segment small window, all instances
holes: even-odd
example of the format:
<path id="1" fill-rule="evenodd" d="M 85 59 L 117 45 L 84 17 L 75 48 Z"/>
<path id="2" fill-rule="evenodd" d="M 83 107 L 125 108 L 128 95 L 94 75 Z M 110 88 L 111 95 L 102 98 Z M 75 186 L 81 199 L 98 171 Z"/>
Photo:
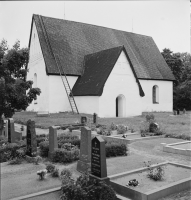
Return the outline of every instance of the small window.
<path id="1" fill-rule="evenodd" d="M 156 85 L 154 86 L 153 87 L 153 103 L 155 104 L 159 103 L 159 89 L 157 85 Z"/>

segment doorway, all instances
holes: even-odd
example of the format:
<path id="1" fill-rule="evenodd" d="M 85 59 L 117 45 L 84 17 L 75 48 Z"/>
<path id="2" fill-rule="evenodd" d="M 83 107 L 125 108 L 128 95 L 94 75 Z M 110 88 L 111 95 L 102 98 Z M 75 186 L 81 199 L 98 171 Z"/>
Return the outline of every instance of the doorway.
<path id="1" fill-rule="evenodd" d="M 116 99 L 116 117 L 125 117 L 125 113 L 126 115 L 125 110 L 126 112 L 125 106 L 126 108 L 125 103 L 125 96 L 123 95 L 119 95 Z"/>

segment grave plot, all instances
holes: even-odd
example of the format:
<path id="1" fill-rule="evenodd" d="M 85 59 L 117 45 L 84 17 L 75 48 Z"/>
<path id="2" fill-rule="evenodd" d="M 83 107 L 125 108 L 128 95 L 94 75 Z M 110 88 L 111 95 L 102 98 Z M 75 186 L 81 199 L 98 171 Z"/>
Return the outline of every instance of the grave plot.
<path id="1" fill-rule="evenodd" d="M 105 138 L 109 141 L 119 141 L 126 144 L 130 144 L 130 143 L 142 140 L 146 140 L 153 139 L 161 138 L 161 136 L 150 136 L 142 137 L 140 133 L 138 132 L 134 133 L 122 134 L 107 136 L 103 136 L 103 138 Z"/>
<path id="2" fill-rule="evenodd" d="M 163 147 L 163 151 L 165 152 L 177 154 L 189 156 L 191 156 L 191 141 L 184 141 L 186 142 L 173 143 L 171 144 L 161 143 Z"/>
<path id="3" fill-rule="evenodd" d="M 136 200 L 156 200 L 174 193 L 182 191 L 190 188 L 191 180 L 190 173 L 191 175 L 191 167 L 174 163 L 167 162 L 165 163 L 159 164 L 151 167 L 163 166 L 165 171 L 163 180 L 158 180 L 156 181 L 147 177 L 148 172 L 148 168 L 143 168 L 110 176 L 109 175 L 111 185 L 116 192 L 122 196 Z M 139 184 L 136 186 L 130 186 L 128 185 L 129 181 L 134 180 L 136 179 L 137 180 Z"/>

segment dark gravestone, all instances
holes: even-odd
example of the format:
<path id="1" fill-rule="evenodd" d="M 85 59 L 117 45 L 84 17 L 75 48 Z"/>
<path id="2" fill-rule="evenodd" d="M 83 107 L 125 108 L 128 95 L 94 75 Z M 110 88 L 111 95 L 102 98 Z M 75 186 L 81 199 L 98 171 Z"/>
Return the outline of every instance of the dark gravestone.
<path id="1" fill-rule="evenodd" d="M 91 164 L 91 129 L 87 127 L 82 127 L 81 130 L 81 134 L 80 151 L 80 159 L 78 161 L 77 165 L 77 169 L 78 171 L 83 173 L 87 172 L 90 168 Z"/>
<path id="2" fill-rule="evenodd" d="M 8 121 L 8 142 L 10 143 L 14 143 L 15 141 L 15 135 L 14 124 L 14 120 L 11 118 L 9 118 Z"/>
<path id="3" fill-rule="evenodd" d="M 174 111 L 174 115 L 177 115 L 177 111 L 175 109 Z"/>
<path id="4" fill-rule="evenodd" d="M 101 136 L 96 136 L 92 141 L 92 145 L 91 168 L 91 174 L 94 176 L 101 178 L 106 178 L 107 176 L 106 160 L 105 143 L 105 142 Z"/>
<path id="5" fill-rule="evenodd" d="M 81 116 L 81 124 L 84 124 L 84 126 L 87 122 L 87 117 L 85 116 Z"/>
<path id="6" fill-rule="evenodd" d="M 57 133 L 57 128 L 56 126 L 53 126 L 49 127 L 49 151 L 48 155 L 50 159 L 52 155 L 52 154 L 56 148 L 58 148 Z"/>
<path id="7" fill-rule="evenodd" d="M 93 115 L 93 122 L 96 126 L 97 124 L 97 114 L 95 112 Z"/>
<path id="8" fill-rule="evenodd" d="M 31 156 L 31 157 L 35 155 L 32 155 L 37 152 L 37 146 L 36 135 L 35 126 L 35 122 L 30 120 L 28 120 L 27 123 L 27 133 L 26 137 L 27 143 L 26 155 Z"/>
<path id="9" fill-rule="evenodd" d="M 177 115 L 181 114 L 180 113 L 180 110 L 178 108 L 177 110 Z"/>

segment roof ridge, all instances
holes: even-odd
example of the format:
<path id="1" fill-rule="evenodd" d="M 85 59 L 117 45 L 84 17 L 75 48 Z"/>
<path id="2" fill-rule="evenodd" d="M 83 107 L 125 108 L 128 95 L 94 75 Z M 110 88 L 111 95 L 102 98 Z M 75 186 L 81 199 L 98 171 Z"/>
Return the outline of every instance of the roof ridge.
<path id="1" fill-rule="evenodd" d="M 122 48 L 123 50 L 124 46 L 123 45 L 121 46 L 122 45 L 111 48 L 105 49 L 104 50 L 98 51 L 94 53 L 88 54 L 83 57 L 85 57 L 98 54 L 103 53 L 103 52 L 115 49 L 119 49 Z"/>
<path id="2" fill-rule="evenodd" d="M 144 35 L 140 34 L 127 31 L 117 29 L 113 28 L 111 28 L 103 26 L 92 24 L 81 22 L 74 21 L 70 20 L 60 19 L 62 18 L 49 17 L 37 14 L 32 14 L 34 15 L 38 15 L 42 17 L 54 19 L 65 21 L 75 23 L 79 23 L 87 25 L 100 27 L 108 29 L 115 30 L 131 34 L 140 35 L 140 36 L 152 38 L 151 36 Z"/>

